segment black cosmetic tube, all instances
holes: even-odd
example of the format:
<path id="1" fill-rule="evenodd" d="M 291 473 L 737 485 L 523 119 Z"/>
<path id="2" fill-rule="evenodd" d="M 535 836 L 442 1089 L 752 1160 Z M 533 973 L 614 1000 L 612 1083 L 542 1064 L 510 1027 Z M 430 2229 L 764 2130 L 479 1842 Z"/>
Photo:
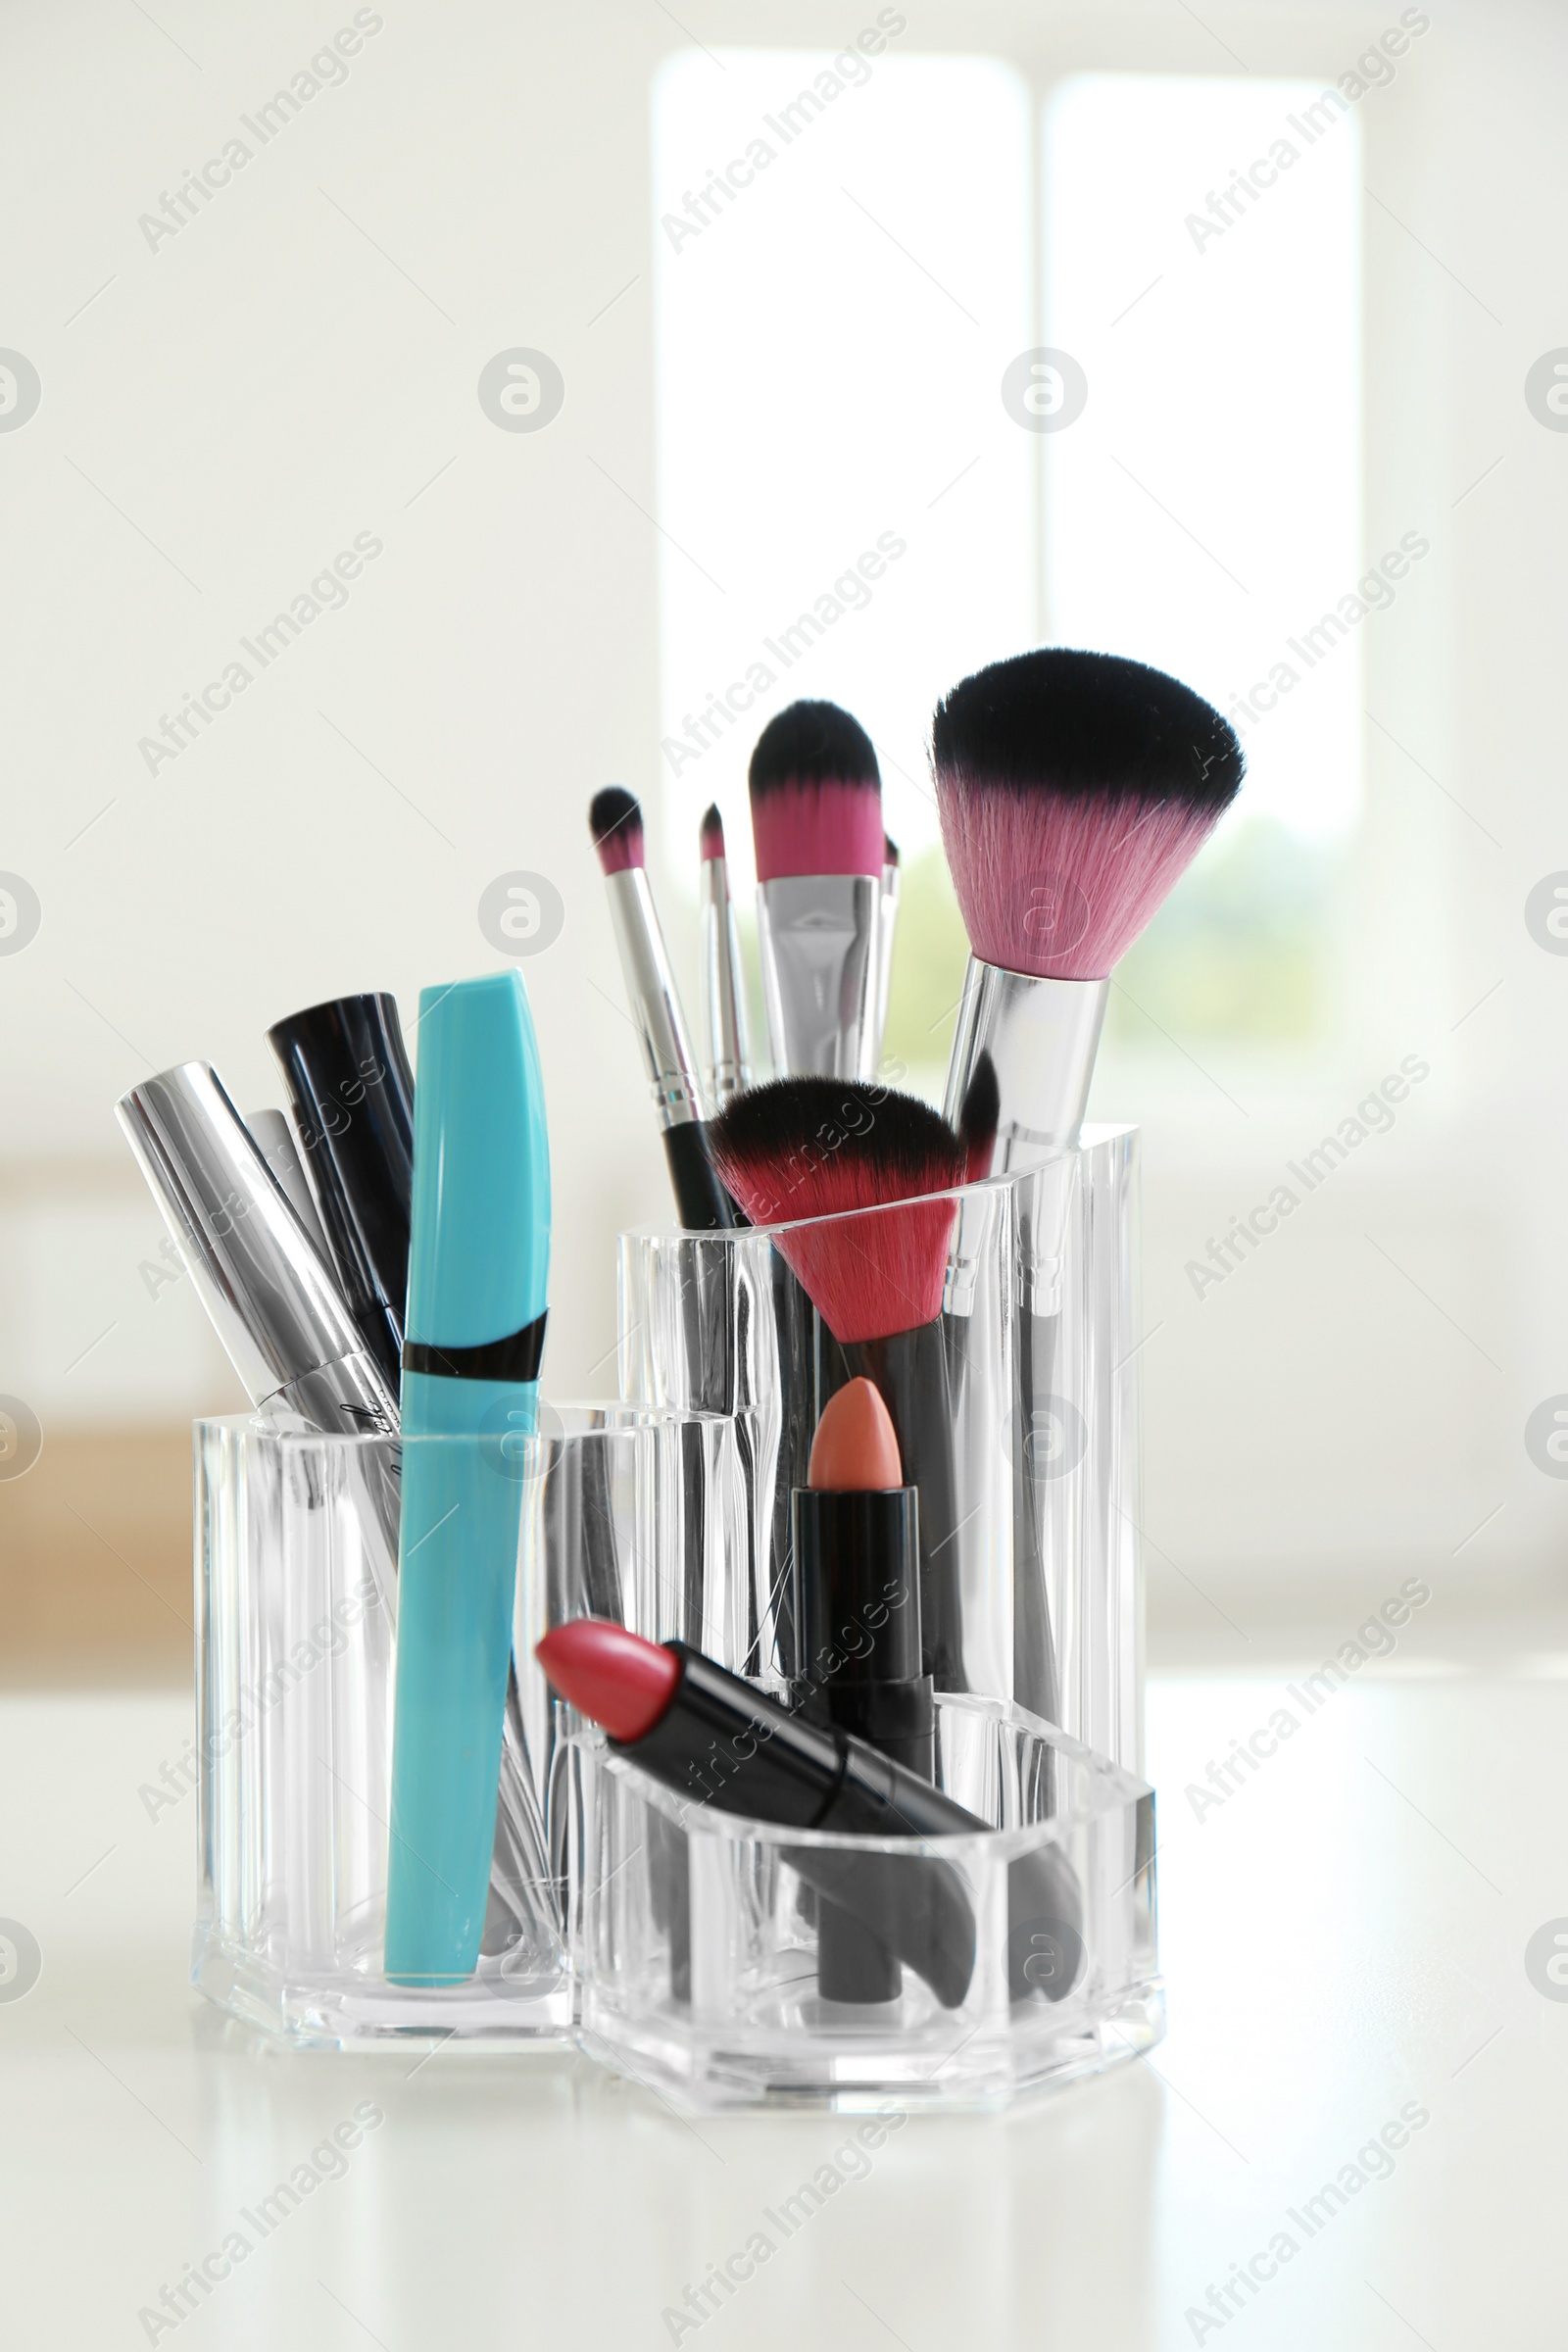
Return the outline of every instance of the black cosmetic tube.
<path id="1" fill-rule="evenodd" d="M 809 1717 L 860 1738 L 929 1783 L 934 1777 L 935 1714 L 932 1680 L 921 1668 L 918 1495 L 913 1487 L 888 1491 L 793 1491 L 792 1537 L 799 1621 L 805 1637 L 800 1703 Z M 888 1946 L 850 1912 L 828 1903 L 818 1916 L 818 1987 L 824 1999 L 862 2004 L 894 2000 L 902 1989 L 899 1962 Z"/>
<path id="2" fill-rule="evenodd" d="M 849 1374 L 870 1377 L 889 1408 L 906 1472 L 920 1494 L 920 1591 L 923 1660 L 937 1690 L 961 1692 L 967 1689 L 962 1660 L 962 1617 L 957 1541 L 959 1531 L 955 1457 L 954 1422 L 943 1318 L 882 1339 L 853 1343 L 842 1349 Z"/>
<path id="3" fill-rule="evenodd" d="M 411 1224 L 414 1083 L 393 996 L 368 993 L 313 1006 L 274 1024 L 268 1035 L 287 1083 L 301 1137 L 303 1161 L 349 1310 L 396 1395 L 400 1385 Z"/>

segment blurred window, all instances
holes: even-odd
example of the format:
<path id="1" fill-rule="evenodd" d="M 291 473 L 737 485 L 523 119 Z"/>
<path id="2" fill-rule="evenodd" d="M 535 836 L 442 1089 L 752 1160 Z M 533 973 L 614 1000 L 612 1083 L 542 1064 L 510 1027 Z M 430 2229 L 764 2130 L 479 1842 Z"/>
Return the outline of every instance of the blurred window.
<path id="1" fill-rule="evenodd" d="M 1074 75 L 1036 109 L 1021 74 L 996 59 L 908 55 L 903 15 L 885 9 L 875 52 L 685 51 L 655 83 L 654 139 L 662 744 L 649 813 L 695 889 L 697 826 L 710 800 L 723 811 L 739 898 L 750 899 L 746 759 L 766 717 L 802 695 L 842 701 L 873 734 L 906 877 L 887 1044 L 920 1079 L 939 1085 L 967 947 L 941 854 L 924 746 L 936 697 L 980 662 L 1042 640 L 1116 650 L 1175 672 L 1226 710 L 1247 745 L 1250 773 L 1240 806 L 1119 970 L 1110 1022 L 1112 1052 L 1164 1032 L 1285 1050 L 1322 1029 L 1337 892 L 1360 810 L 1363 636 L 1419 555 L 1360 548 L 1359 173 L 1356 119 L 1314 82 L 1114 74 Z"/>

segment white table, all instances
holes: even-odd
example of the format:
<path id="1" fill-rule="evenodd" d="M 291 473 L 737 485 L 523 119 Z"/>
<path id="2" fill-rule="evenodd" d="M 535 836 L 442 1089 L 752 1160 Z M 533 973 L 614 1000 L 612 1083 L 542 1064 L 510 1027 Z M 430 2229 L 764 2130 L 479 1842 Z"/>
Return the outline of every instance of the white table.
<path id="1" fill-rule="evenodd" d="M 170 1694 L 0 1701 L 0 1909 L 37 1936 L 43 1973 L 24 1998 L 0 2002 L 0 2299 L 4 2341 L 32 2352 L 126 2345 L 425 2348 L 504 2343 L 640 2351 L 676 2341 L 755 2351 L 1172 2347 L 1557 2352 L 1568 2338 L 1559 2231 L 1568 2184 L 1568 2009 L 1527 1981 L 1523 1952 L 1534 1930 L 1568 1911 L 1568 1694 L 1547 1659 L 1531 1680 L 1432 1671 L 1354 1682 L 1308 1717 L 1275 1679 L 1156 1681 L 1150 1691 L 1150 1765 L 1160 1793 L 1162 1939 L 1173 2030 L 1154 2057 L 995 2117 L 914 2118 L 704 2325 L 676 2331 L 662 2315 L 848 2136 L 833 2115 L 680 2121 L 643 2090 L 571 2058 L 284 2054 L 227 2022 L 187 1988 L 195 1797 L 150 1815 L 138 1791 L 178 1756 L 190 1730 L 189 1703 Z M 1284 1702 L 1301 1719 L 1296 1736 L 1201 1820 L 1182 1792 Z M 265 2239 L 238 2218 L 347 2122 L 359 2144 Z M 254 2243 L 195 2312 L 156 2331 L 137 2315 L 238 2227 Z M 1241 2264 L 1254 2272 L 1222 2320 L 1206 2299 Z M 1358 2160 L 1388 2125 L 1395 2152 Z"/>

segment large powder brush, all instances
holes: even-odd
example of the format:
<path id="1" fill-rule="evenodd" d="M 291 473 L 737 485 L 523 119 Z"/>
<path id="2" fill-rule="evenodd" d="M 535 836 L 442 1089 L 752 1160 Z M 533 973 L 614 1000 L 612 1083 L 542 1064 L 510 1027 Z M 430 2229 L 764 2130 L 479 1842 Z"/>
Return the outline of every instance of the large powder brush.
<path id="1" fill-rule="evenodd" d="M 1182 683 L 1140 662 L 1110 655 L 1046 648 L 999 662 L 962 681 L 938 707 L 933 725 L 933 764 L 943 839 L 971 950 L 945 1099 L 952 1117 L 983 1053 L 995 1065 L 1002 1094 L 994 1162 L 999 1169 L 1076 1139 L 1082 1120 L 1113 965 L 1140 935 L 1236 796 L 1245 768 L 1240 742 L 1219 712 Z"/>
<path id="2" fill-rule="evenodd" d="M 1238 792 L 1245 762 L 1237 737 L 1219 713 L 1182 683 L 1137 662 L 1102 654 L 1045 648 L 990 666 L 960 683 L 936 710 L 932 761 L 944 840 L 971 949 L 948 1077 L 947 1105 L 962 1102 L 981 1065 L 994 1067 L 999 1096 L 990 1173 L 1025 1167 L 1078 1142 L 1114 964 L 1152 919 Z M 1057 1268 L 1066 1193 L 1048 1170 L 1018 1184 L 1018 1375 L 1014 1416 L 1014 1698 L 1052 1721 L 1060 1704 L 1051 1605 L 1048 1514 L 1035 1464 L 1035 1446 L 1055 1413 Z"/>

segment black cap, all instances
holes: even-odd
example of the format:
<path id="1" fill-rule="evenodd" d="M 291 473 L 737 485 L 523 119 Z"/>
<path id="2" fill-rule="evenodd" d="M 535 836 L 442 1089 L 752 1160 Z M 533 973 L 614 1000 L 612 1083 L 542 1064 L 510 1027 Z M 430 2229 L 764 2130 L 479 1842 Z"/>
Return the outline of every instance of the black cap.
<path id="1" fill-rule="evenodd" d="M 382 992 L 344 998 L 306 1009 L 273 1025 L 268 1036 L 285 1076 L 300 1131 L 301 1152 L 349 1309 L 396 1395 L 399 1386 L 408 1274 L 412 1190 L 414 1084 L 394 997 Z"/>

